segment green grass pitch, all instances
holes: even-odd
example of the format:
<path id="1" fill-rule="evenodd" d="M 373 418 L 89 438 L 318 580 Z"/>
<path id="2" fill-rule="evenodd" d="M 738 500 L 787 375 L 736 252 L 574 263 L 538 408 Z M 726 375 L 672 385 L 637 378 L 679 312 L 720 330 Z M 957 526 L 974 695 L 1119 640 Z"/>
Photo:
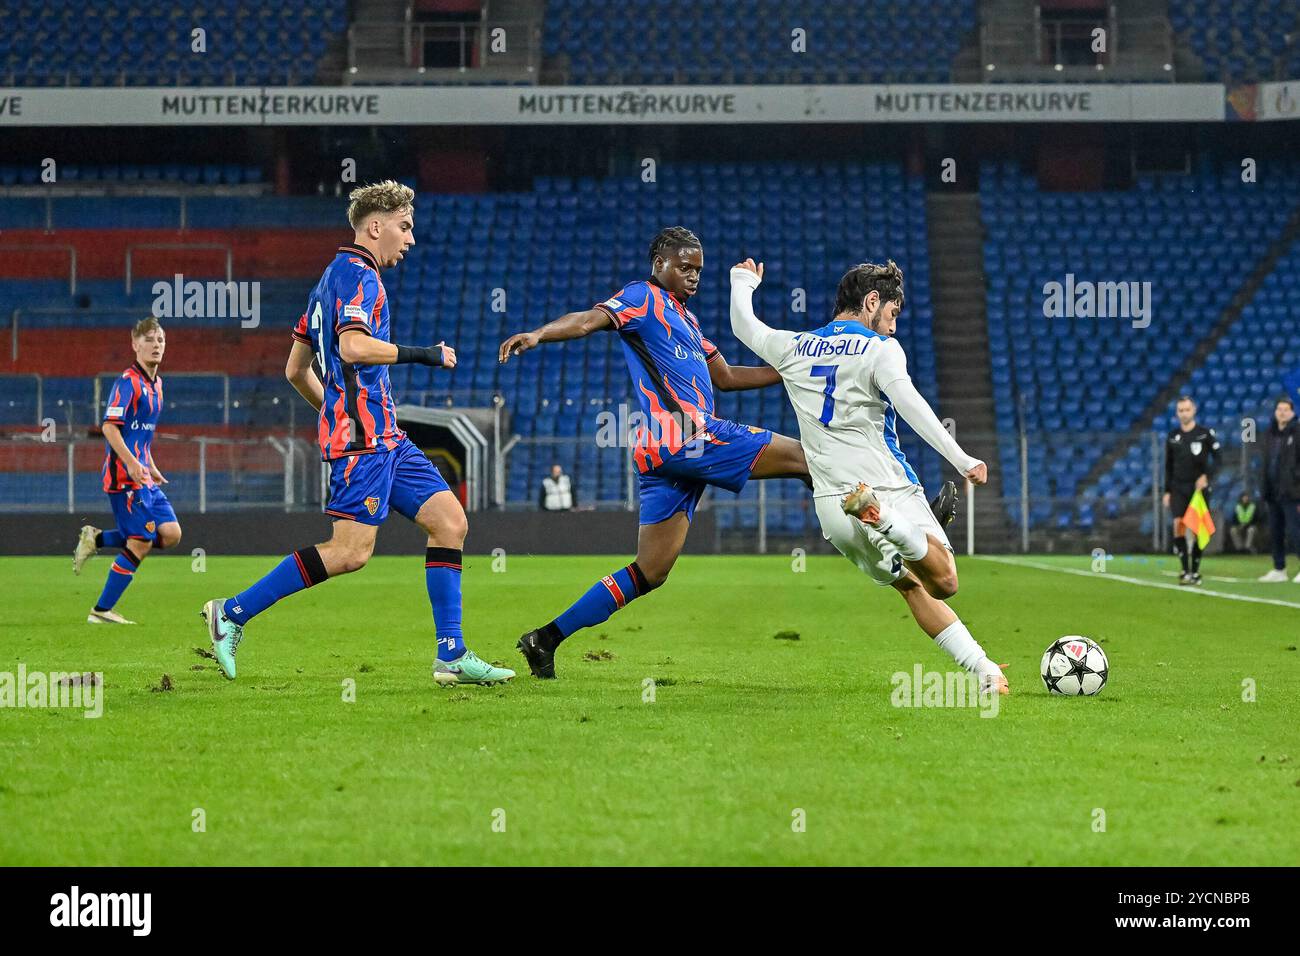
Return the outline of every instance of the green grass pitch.
<path id="1" fill-rule="evenodd" d="M 198 607 L 255 579 L 277 559 L 210 557 L 202 574 L 185 557 L 150 557 L 118 609 L 141 624 L 118 628 L 82 624 L 109 565 L 101 555 L 76 579 L 66 558 L 0 558 L 0 671 L 103 671 L 104 716 L 92 720 L 70 709 L 0 709 L 0 864 L 148 865 L 451 864 L 1283 865 L 1300 863 L 1300 585 L 1252 585 L 1265 559 L 1207 559 L 1208 590 L 1283 602 L 1255 603 L 1105 579 L 1118 575 L 1168 585 L 1170 559 L 1115 559 L 1106 575 L 1089 572 L 1089 559 L 1033 558 L 1086 573 L 1073 575 L 980 559 L 958 559 L 963 589 L 952 603 L 994 658 L 1008 663 L 1012 692 L 991 720 L 972 708 L 896 708 L 891 703 L 893 673 L 947 669 L 950 660 L 917 631 L 896 594 L 876 587 L 839 557 L 811 557 L 799 573 L 789 557 L 683 557 L 666 587 L 563 645 L 556 683 L 521 676 L 505 688 L 436 689 L 431 681 L 432 629 L 420 558 L 377 558 L 362 572 L 287 599 L 251 624 L 239 652 L 240 680 L 229 684 L 193 649 L 207 645 Z M 619 561 L 615 558 L 509 557 L 503 573 L 485 556 L 465 561 L 466 634 L 479 655 L 524 669 L 513 644 L 521 631 L 546 621 Z M 1112 665 L 1111 681 L 1097 698 L 1049 697 L 1038 676 L 1039 657 L 1052 639 L 1071 632 L 1101 640 Z M 355 702 L 343 700 L 346 680 L 355 681 Z"/>

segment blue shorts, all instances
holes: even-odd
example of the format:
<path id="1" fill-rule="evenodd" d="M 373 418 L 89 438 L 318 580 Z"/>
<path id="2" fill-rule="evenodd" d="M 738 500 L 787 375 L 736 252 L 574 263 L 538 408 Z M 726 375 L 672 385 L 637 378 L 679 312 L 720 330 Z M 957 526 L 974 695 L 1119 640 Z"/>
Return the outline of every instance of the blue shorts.
<path id="1" fill-rule="evenodd" d="M 699 439 L 689 442 L 660 465 L 639 476 L 640 508 L 639 523 L 643 525 L 659 523 L 684 510 L 690 521 L 706 487 L 712 485 L 737 494 L 742 490 L 760 456 L 773 439 L 772 431 L 723 420 L 713 420 L 709 432 L 723 444 L 716 444 Z"/>
<path id="2" fill-rule="evenodd" d="M 349 519 L 376 526 L 382 524 L 391 509 L 413 521 L 422 504 L 434 494 L 450 490 L 448 484 L 427 456 L 406 437 L 395 449 L 337 459 L 330 462 L 330 493 L 326 513 L 336 518 Z"/>
<path id="3" fill-rule="evenodd" d="M 144 486 L 140 488 L 108 494 L 118 530 L 129 538 L 154 542 L 159 525 L 177 521 L 177 517 L 165 493 L 157 486 Z"/>

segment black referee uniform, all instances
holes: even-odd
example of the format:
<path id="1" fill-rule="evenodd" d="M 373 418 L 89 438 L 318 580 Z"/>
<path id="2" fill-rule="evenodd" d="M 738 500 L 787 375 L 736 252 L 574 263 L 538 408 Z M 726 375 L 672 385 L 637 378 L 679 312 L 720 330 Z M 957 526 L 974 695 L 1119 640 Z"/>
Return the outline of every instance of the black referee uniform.
<path id="1" fill-rule="evenodd" d="M 1221 446 L 1213 429 L 1197 423 L 1191 430 L 1185 431 L 1180 427 L 1173 428 L 1166 441 L 1165 490 L 1170 496 L 1170 510 L 1175 521 L 1180 522 L 1195 491 L 1195 482 L 1203 475 L 1212 480 Z M 1199 580 L 1199 568 L 1202 552 L 1194 537 L 1189 560 L 1189 551 L 1185 533 L 1174 535 L 1174 552 L 1180 556 L 1185 582 L 1188 578 Z M 1203 492 L 1208 507 L 1211 488 L 1207 485 Z"/>

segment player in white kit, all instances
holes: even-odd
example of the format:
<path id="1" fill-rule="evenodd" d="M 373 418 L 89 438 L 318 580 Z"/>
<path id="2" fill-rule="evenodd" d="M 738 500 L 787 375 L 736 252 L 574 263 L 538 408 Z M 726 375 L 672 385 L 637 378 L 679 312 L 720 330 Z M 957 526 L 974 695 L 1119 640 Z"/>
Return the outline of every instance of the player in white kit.
<path id="1" fill-rule="evenodd" d="M 731 324 L 737 338 L 779 372 L 798 418 L 802 444 L 812 479 L 815 507 L 825 538 L 880 585 L 891 585 L 903 596 L 920 627 L 961 665 L 979 676 L 982 691 L 1008 692 L 1007 680 L 944 600 L 956 594 L 958 582 L 951 546 L 898 442 L 895 417 L 900 416 L 964 476 L 978 485 L 987 481 L 986 464 L 964 453 L 911 382 L 901 344 L 892 337 L 903 302 L 902 273 L 894 263 L 857 265 L 840 280 L 833 321 L 820 329 L 798 332 L 774 330 L 755 317 L 751 296 L 761 282 L 763 267 L 749 259 L 731 269 Z"/>

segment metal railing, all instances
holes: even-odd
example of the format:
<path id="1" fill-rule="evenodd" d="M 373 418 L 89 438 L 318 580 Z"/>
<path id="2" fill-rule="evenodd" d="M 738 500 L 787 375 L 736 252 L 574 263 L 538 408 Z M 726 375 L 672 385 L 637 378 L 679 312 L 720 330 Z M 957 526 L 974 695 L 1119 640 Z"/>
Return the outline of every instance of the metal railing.
<path id="1" fill-rule="evenodd" d="M 0 400 L 0 423 L 9 424 L 34 424 L 40 427 L 44 422 L 44 384 L 42 375 L 34 373 L 0 373 L 0 380 L 31 381 L 33 386 L 30 407 L 25 403 L 15 403 L 12 398 Z"/>
<path id="2" fill-rule="evenodd" d="M 1118 443 L 1123 436 L 1027 433 L 995 454 L 983 451 L 1003 490 L 967 486 L 961 499 L 959 520 L 946 531 L 958 554 L 987 553 L 1162 553 L 1169 549 L 1172 517 L 1163 502 L 1163 435 L 1145 435 L 1129 450 L 1136 464 L 1114 473 L 1127 475 L 1127 485 L 1112 480 L 1106 490 L 1078 487 L 1077 474 L 1059 486 L 1054 465 L 1104 437 Z M 180 437 L 159 433 L 154 440 L 154 459 L 169 482 L 165 489 L 177 507 L 204 512 L 244 508 L 319 509 L 328 497 L 328 480 L 314 443 L 286 433 L 252 440 L 212 436 Z M 101 438 L 47 441 L 48 432 L 33 432 L 0 439 L 0 511 L 74 511 L 102 503 L 101 471 L 106 446 Z M 794 480 L 752 481 L 739 497 L 709 488 L 697 511 L 712 520 L 714 550 L 765 553 L 834 553 L 824 541 L 811 496 Z M 513 493 L 500 505 L 507 510 L 537 510 L 541 479 L 557 459 L 574 480 L 578 509 L 636 510 L 638 497 L 636 473 L 627 448 L 601 449 L 600 483 L 583 482 L 583 471 L 594 466 L 592 458 L 575 458 L 590 439 L 516 436 L 503 447 L 504 479 L 522 470 L 527 478 L 507 484 Z M 1257 495 L 1261 463 L 1255 444 L 1227 448 L 1211 487 L 1210 506 L 1219 528 L 1212 550 L 1225 541 L 1231 508 L 1242 491 Z M 611 493 L 610 475 L 618 476 L 617 493 Z"/>
<path id="3" fill-rule="evenodd" d="M 573 462 L 582 450 L 593 447 L 590 437 L 566 436 L 523 436 L 515 434 L 503 445 L 499 467 L 503 506 L 508 510 L 529 510 L 537 508 L 541 482 L 553 462 L 570 463 L 566 469 L 572 476 Z M 599 448 L 591 462 L 598 457 L 603 474 L 618 474 L 620 478 L 616 495 L 610 493 L 610 486 L 606 484 L 604 494 L 599 487 L 592 498 L 575 484 L 574 491 L 579 509 L 634 510 L 637 502 L 636 477 L 630 450 L 626 447 Z M 524 493 L 509 497 L 505 492 L 513 469 L 522 469 L 528 478 L 523 483 Z"/>
<path id="4" fill-rule="evenodd" d="M 1065 82 L 1094 82 L 1099 79 L 1173 81 L 1173 29 L 1164 17 L 1118 18 L 1115 7 L 1109 6 L 1105 18 L 1044 18 L 1036 7 L 1032 24 L 1021 20 L 984 22 L 979 30 L 982 73 L 986 81 L 1016 82 L 1054 80 Z M 1104 29 L 1104 50 L 1093 51 L 1093 30 Z"/>
<path id="5" fill-rule="evenodd" d="M 153 457 L 160 472 L 169 480 L 164 489 L 176 507 L 201 512 L 250 508 L 303 509 L 319 506 L 321 489 L 317 479 L 319 456 L 307 441 L 290 436 L 238 439 L 205 436 L 180 438 L 159 434 L 153 439 Z M 106 453 L 104 439 L 42 440 L 40 435 L 22 435 L 0 440 L 0 511 L 31 512 L 62 510 L 68 513 L 103 505 L 102 468 Z"/>
<path id="6" fill-rule="evenodd" d="M 1164 552 L 1169 546 L 1173 519 L 1163 502 L 1164 433 L 1144 433 L 1135 440 L 1126 432 L 1079 432 L 1067 430 L 960 436 L 965 449 L 985 458 L 995 482 L 982 487 L 968 485 L 945 464 L 941 478 L 957 481 L 961 498 L 958 521 L 946 530 L 957 553 L 1058 552 L 1087 553 L 1099 547 L 1111 552 Z M 775 553 L 797 547 L 809 553 L 826 551 L 811 498 L 801 486 L 785 481 L 751 481 L 739 497 L 710 488 L 697 509 L 714 517 L 715 550 Z M 638 497 L 636 473 L 627 448 L 601 449 L 599 465 L 581 450 L 592 446 L 591 437 L 514 437 L 506 447 L 506 477 L 524 467 L 529 478 L 508 483 L 514 491 L 504 504 L 510 510 L 537 509 L 540 483 L 553 461 L 559 461 L 574 480 L 580 507 L 635 510 Z M 1259 488 L 1259 445 L 1226 440 L 1208 500 L 1221 531 L 1237 494 Z M 622 474 L 619 495 L 583 496 L 584 468 L 597 467 L 607 489 L 609 473 Z M 1091 467 L 1111 459 L 1115 461 L 1100 470 L 1101 478 L 1083 485 Z M 546 454 L 518 455 L 528 449 L 547 448 Z M 926 489 L 930 496 L 938 492 L 938 484 Z"/>
<path id="7" fill-rule="evenodd" d="M 219 407 L 222 416 L 221 425 L 228 425 L 230 421 L 231 400 L 230 393 L 230 379 L 228 374 L 220 372 L 170 372 L 167 376 L 168 381 L 185 380 L 211 380 L 220 383 L 222 395 Z M 120 372 L 107 371 L 96 374 L 93 381 L 93 405 L 97 415 L 104 407 L 105 398 L 103 386 L 106 378 L 110 383 L 121 376 Z M 166 395 L 163 402 L 167 403 Z"/>
<path id="8" fill-rule="evenodd" d="M 11 350 L 11 360 L 16 363 L 19 357 L 21 316 L 62 316 L 67 320 L 62 325 L 96 326 L 128 328 L 144 316 L 140 309 L 113 308 L 109 309 L 83 309 L 51 307 L 47 308 L 22 308 L 13 310 L 10 317 Z"/>
<path id="9" fill-rule="evenodd" d="M 353 23 L 348 29 L 347 62 L 350 79 L 362 73 L 368 79 L 380 79 L 391 82 L 443 82 L 465 79 L 472 82 L 493 78 L 535 83 L 540 70 L 542 51 L 542 24 L 538 21 L 421 22 L 407 21 Z"/>
<path id="10" fill-rule="evenodd" d="M 76 295 L 77 285 L 77 250 L 75 246 L 58 244 L 44 245 L 45 244 L 32 245 L 2 244 L 0 248 L 0 252 L 20 252 L 28 255 L 45 252 L 64 252 L 68 254 L 69 260 L 68 280 L 69 284 L 69 295 Z"/>
<path id="11" fill-rule="evenodd" d="M 127 245 L 125 252 L 124 292 L 129 295 L 131 291 L 133 272 L 133 255 L 136 250 L 158 250 L 187 251 L 206 250 L 221 251 L 225 253 L 225 274 L 227 283 L 233 282 L 233 250 L 229 244 L 219 243 L 137 243 Z"/>

